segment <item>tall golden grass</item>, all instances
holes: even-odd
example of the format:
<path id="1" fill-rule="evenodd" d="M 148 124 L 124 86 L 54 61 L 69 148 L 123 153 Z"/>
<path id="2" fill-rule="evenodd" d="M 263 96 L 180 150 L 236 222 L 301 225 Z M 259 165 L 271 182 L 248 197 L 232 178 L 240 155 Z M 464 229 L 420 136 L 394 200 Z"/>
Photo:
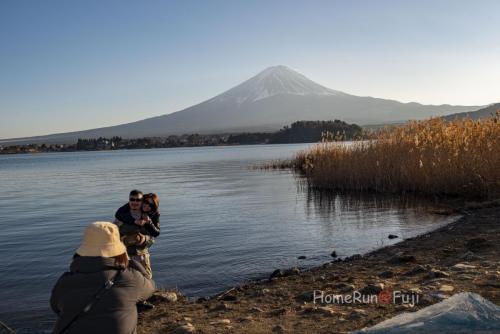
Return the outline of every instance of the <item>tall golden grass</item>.
<path id="1" fill-rule="evenodd" d="M 345 191 L 371 191 L 385 193 L 418 193 L 426 195 L 453 196 L 467 198 L 490 199 L 500 197 L 500 109 L 494 118 L 475 121 L 467 119 L 448 122 L 436 118 L 426 121 L 412 121 L 403 126 L 381 130 L 369 140 L 355 142 L 351 145 L 336 143 L 321 143 L 310 149 L 299 153 L 293 162 L 293 166 L 305 175 L 305 179 L 309 187 Z"/>

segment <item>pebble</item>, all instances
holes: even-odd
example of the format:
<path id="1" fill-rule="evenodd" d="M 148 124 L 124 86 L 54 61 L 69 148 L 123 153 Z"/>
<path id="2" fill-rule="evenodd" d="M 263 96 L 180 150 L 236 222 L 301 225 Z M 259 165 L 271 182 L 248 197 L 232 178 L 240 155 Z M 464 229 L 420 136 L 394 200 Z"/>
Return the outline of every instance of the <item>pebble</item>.
<path id="1" fill-rule="evenodd" d="M 427 270 L 424 266 L 420 265 L 417 265 L 410 270 L 403 274 L 405 276 L 414 276 L 421 273 L 426 272 Z"/>
<path id="2" fill-rule="evenodd" d="M 461 280 L 473 280 L 474 278 L 475 277 L 467 274 L 460 274 L 456 276 L 456 279 Z"/>
<path id="3" fill-rule="evenodd" d="M 212 325 L 229 325 L 231 323 L 230 319 L 222 319 L 215 321 L 209 323 Z"/>
<path id="4" fill-rule="evenodd" d="M 264 311 L 264 310 L 258 307 L 253 307 L 249 310 L 252 312 L 257 313 L 263 313 Z"/>
<path id="5" fill-rule="evenodd" d="M 314 297 L 314 293 L 313 291 L 310 291 L 303 293 L 295 297 L 295 299 L 299 301 L 308 302 L 313 301 Z"/>
<path id="6" fill-rule="evenodd" d="M 395 275 L 394 274 L 392 271 L 388 270 L 388 271 L 381 272 L 381 273 L 377 275 L 381 278 L 391 278 Z"/>
<path id="7" fill-rule="evenodd" d="M 334 314 L 334 310 L 328 307 L 324 306 L 320 306 L 315 308 L 314 308 L 312 312 L 318 314 L 320 314 L 326 316 L 333 316 Z"/>
<path id="8" fill-rule="evenodd" d="M 286 332 L 286 330 L 284 326 L 280 325 L 277 325 L 272 328 L 272 332 L 277 333 L 282 333 Z"/>
<path id="9" fill-rule="evenodd" d="M 195 333 L 196 329 L 195 328 L 191 323 L 187 323 L 187 324 L 179 326 L 180 327 L 175 328 L 172 334 L 188 334 Z"/>
<path id="10" fill-rule="evenodd" d="M 428 306 L 434 303 L 435 301 L 433 296 L 429 294 L 425 293 L 427 294 L 424 294 L 420 295 L 419 301 L 419 305 L 424 306 Z"/>
<path id="11" fill-rule="evenodd" d="M 451 281 L 450 279 L 444 278 L 435 278 L 433 279 L 432 279 L 425 281 L 422 282 L 422 285 L 432 285 L 438 283 L 450 283 Z"/>
<path id="12" fill-rule="evenodd" d="M 479 257 L 472 252 L 471 251 L 467 251 L 467 252 L 463 254 L 460 256 L 458 257 L 462 260 L 471 261 L 476 260 L 481 258 Z"/>
<path id="13" fill-rule="evenodd" d="M 441 285 L 439 289 L 440 292 L 450 292 L 454 291 L 455 288 L 453 286 L 449 285 Z"/>
<path id="14" fill-rule="evenodd" d="M 174 292 L 166 292 L 164 295 L 165 299 L 169 302 L 176 302 L 178 299 L 177 294 Z"/>
<path id="15" fill-rule="evenodd" d="M 342 293 L 346 293 L 351 292 L 354 290 L 355 290 L 355 286 L 351 284 L 346 284 L 341 290 Z"/>
<path id="16" fill-rule="evenodd" d="M 410 288 L 410 290 L 409 291 L 416 294 L 422 294 L 422 290 L 420 288 L 414 287 L 415 288 Z"/>
<path id="17" fill-rule="evenodd" d="M 271 279 L 279 277 L 283 277 L 284 275 L 283 271 L 281 269 L 277 269 L 275 270 L 271 273 L 270 278 Z"/>
<path id="18" fill-rule="evenodd" d="M 269 314 L 273 316 L 279 316 L 284 315 L 289 311 L 285 308 L 278 308 L 280 309 L 275 309 L 270 311 Z"/>
<path id="19" fill-rule="evenodd" d="M 224 295 L 226 296 L 222 297 L 222 300 L 227 301 L 233 301 L 233 302 L 238 300 L 238 297 L 235 295 Z"/>
<path id="20" fill-rule="evenodd" d="M 476 266 L 472 265 L 470 265 L 462 263 L 457 263 L 459 264 L 455 264 L 452 268 L 454 270 L 465 270 L 476 269 Z"/>
<path id="21" fill-rule="evenodd" d="M 429 279 L 436 278 L 443 278 L 451 276 L 447 273 L 443 271 L 435 269 L 430 269 L 432 270 L 428 273 L 427 278 L 431 278 Z"/>
<path id="22" fill-rule="evenodd" d="M 374 284 L 369 284 L 364 287 L 360 290 L 360 293 L 363 295 L 378 295 L 384 288 L 384 284 L 382 283 L 378 283 Z"/>
<path id="23" fill-rule="evenodd" d="M 160 292 L 153 295 L 153 299 L 156 299 L 163 302 L 167 302 L 172 303 L 177 301 L 178 299 L 178 297 L 176 293 L 175 292 L 167 291 L 165 292 Z"/>
<path id="24" fill-rule="evenodd" d="M 219 304 L 212 308 L 211 311 L 225 311 L 230 309 L 230 306 L 227 304 L 222 302 L 222 303 Z"/>
<path id="25" fill-rule="evenodd" d="M 303 309 L 302 313 L 309 314 L 316 314 L 326 316 L 333 316 L 334 314 L 334 312 L 332 308 L 324 306 L 319 306 L 315 307 L 308 307 Z"/>
<path id="26" fill-rule="evenodd" d="M 283 276 L 289 276 L 296 275 L 300 274 L 301 271 L 300 270 L 298 267 L 293 267 L 284 271 Z"/>
<path id="27" fill-rule="evenodd" d="M 448 296 L 440 293 L 432 293 L 428 295 L 430 296 L 428 297 L 430 297 L 437 300 L 442 300 L 448 298 Z"/>
<path id="28" fill-rule="evenodd" d="M 366 315 L 366 311 L 362 309 L 353 309 L 349 315 L 348 318 L 351 320 L 359 319 L 360 318 L 365 315 Z"/>

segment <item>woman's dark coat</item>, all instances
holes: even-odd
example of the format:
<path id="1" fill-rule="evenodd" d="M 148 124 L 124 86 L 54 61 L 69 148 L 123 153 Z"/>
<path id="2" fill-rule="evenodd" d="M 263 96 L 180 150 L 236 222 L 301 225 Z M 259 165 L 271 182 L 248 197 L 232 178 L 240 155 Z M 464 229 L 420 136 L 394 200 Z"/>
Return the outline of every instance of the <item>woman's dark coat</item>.
<path id="1" fill-rule="evenodd" d="M 74 322 L 67 333 L 76 334 L 102 333 L 111 334 L 136 334 L 137 318 L 136 302 L 148 299 L 153 293 L 155 289 L 154 281 L 144 277 L 144 270 L 140 264 L 130 260 L 130 266 L 121 272 L 115 282 L 114 286 L 104 294 L 100 300 L 96 302 L 91 310 Z M 54 333 L 59 333 L 73 317 L 83 309 L 101 287 L 116 274 L 118 269 L 114 264 L 114 259 L 99 257 L 75 257 L 70 267 L 70 271 L 62 275 L 53 289 L 50 301 L 51 307 L 58 316 L 54 329 Z"/>

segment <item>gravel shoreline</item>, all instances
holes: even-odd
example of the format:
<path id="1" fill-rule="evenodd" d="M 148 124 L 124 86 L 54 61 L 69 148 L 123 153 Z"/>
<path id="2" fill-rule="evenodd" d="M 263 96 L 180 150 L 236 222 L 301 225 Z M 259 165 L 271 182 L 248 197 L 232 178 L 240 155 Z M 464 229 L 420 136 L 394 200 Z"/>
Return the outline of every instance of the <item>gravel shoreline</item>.
<path id="1" fill-rule="evenodd" d="M 363 256 L 358 255 L 342 260 L 335 260 L 321 266 L 302 271 L 297 268 L 275 273 L 268 281 L 246 284 L 209 299 L 193 302 L 174 292 L 159 292 L 150 300 L 156 305 L 155 309 L 140 314 L 138 333 L 343 333 L 373 325 L 403 312 L 412 312 L 440 301 L 458 292 L 469 291 L 477 293 L 496 304 L 500 304 L 500 208 L 498 201 L 455 210 L 464 216 L 452 223 L 436 230 L 369 253 Z M 347 302 L 346 297 L 362 296 L 355 303 Z M 341 296 L 344 303 L 327 303 Z"/>

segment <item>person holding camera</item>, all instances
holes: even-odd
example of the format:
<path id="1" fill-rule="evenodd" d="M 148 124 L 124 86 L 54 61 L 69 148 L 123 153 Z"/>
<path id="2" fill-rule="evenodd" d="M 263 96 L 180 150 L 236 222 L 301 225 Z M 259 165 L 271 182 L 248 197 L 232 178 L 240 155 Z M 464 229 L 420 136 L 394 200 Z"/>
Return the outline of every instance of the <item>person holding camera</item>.
<path id="1" fill-rule="evenodd" d="M 152 278 L 152 273 L 149 250 L 154 242 L 154 238 L 160 236 L 159 205 L 159 197 L 153 193 L 144 195 L 141 191 L 136 190 L 132 190 L 129 195 L 129 202 L 118 209 L 115 215 L 115 219 L 114 223 L 118 226 L 122 240 L 127 247 L 127 252 L 131 258 L 142 264 L 148 274 L 148 278 Z"/>
<path id="2" fill-rule="evenodd" d="M 53 333 L 58 334 L 68 333 L 77 334 L 81 333 L 125 334 L 136 333 L 137 321 L 138 316 L 136 304 L 150 298 L 155 290 L 155 282 L 147 277 L 147 273 L 140 264 L 128 258 L 126 247 L 121 241 L 118 228 L 115 224 L 107 222 L 95 222 L 86 228 L 83 240 L 80 246 L 76 251 L 70 266 L 70 271 L 63 274 L 54 286 L 50 299 L 50 304 L 57 317 Z"/>

